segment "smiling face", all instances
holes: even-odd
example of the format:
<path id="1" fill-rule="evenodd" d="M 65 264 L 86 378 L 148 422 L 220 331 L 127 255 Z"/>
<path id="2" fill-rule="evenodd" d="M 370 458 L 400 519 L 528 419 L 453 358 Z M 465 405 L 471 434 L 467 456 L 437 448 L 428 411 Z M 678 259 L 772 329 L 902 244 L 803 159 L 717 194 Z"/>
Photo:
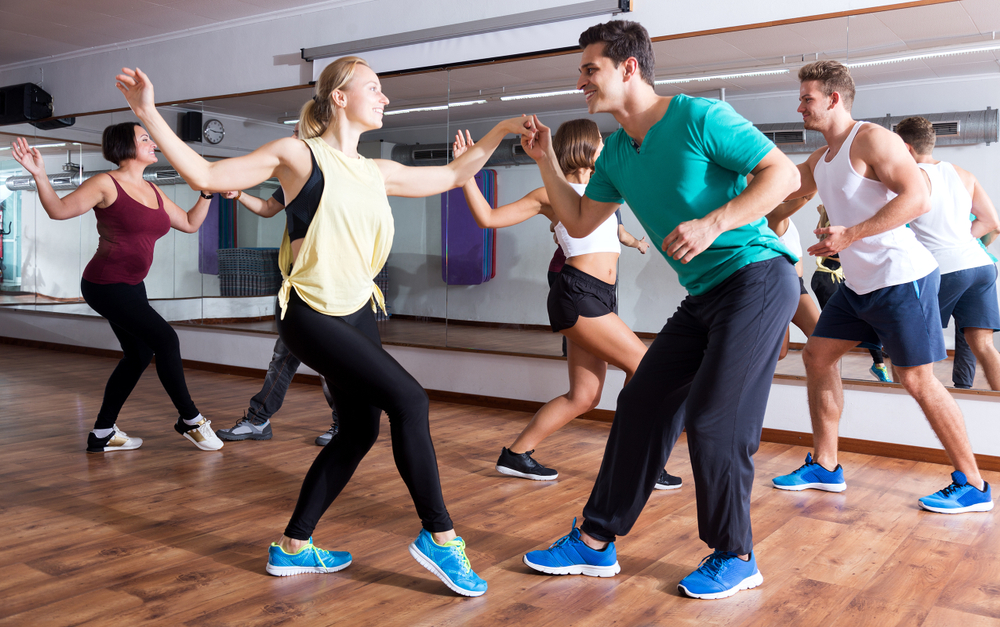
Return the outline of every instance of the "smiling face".
<path id="1" fill-rule="evenodd" d="M 828 96 L 824 93 L 821 81 L 803 81 L 800 86 L 800 104 L 797 110 L 802 116 L 804 127 L 809 130 L 821 131 L 828 126 L 834 115 L 835 101 L 839 101 L 839 95 L 835 99 L 834 95 Z"/>
<path id="2" fill-rule="evenodd" d="M 605 43 L 601 42 L 588 45 L 582 53 L 577 89 L 583 90 L 589 114 L 613 110 L 621 106 L 624 101 L 624 85 L 625 63 L 620 64 L 616 69 L 613 61 L 604 55 Z"/>
<path id="3" fill-rule="evenodd" d="M 332 94 L 335 105 L 343 107 L 348 119 L 361 125 L 365 130 L 381 128 L 385 108 L 390 100 L 382 93 L 381 84 L 376 73 L 368 67 L 358 64 L 351 80 L 345 87 Z"/>
<path id="4" fill-rule="evenodd" d="M 156 146 L 146 130 L 142 127 L 138 125 L 134 127 L 135 139 L 135 159 L 141 163 L 149 165 L 157 163 L 157 157 L 155 153 Z"/>

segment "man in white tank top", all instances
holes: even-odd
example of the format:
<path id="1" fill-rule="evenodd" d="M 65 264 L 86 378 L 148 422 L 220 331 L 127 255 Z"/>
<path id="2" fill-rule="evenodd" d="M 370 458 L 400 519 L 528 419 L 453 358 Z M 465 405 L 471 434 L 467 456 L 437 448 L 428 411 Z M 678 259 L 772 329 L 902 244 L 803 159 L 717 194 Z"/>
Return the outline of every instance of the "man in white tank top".
<path id="1" fill-rule="evenodd" d="M 956 323 L 956 334 L 964 333 L 968 348 L 982 364 L 991 389 L 1000 391 L 1000 355 L 993 343 L 993 333 L 1000 329 L 1000 309 L 997 298 L 995 261 L 978 240 L 1000 226 L 1000 220 L 990 199 L 974 175 L 959 167 L 933 158 L 936 135 L 931 121 L 921 117 L 910 117 L 901 121 L 894 130 L 904 141 L 911 155 L 929 179 L 932 210 L 909 224 L 917 237 L 932 253 L 940 266 L 941 282 L 938 298 L 943 326 L 954 316 Z M 958 343 L 956 343 L 956 364 L 960 360 Z"/>
<path id="2" fill-rule="evenodd" d="M 931 210 L 931 203 L 923 176 L 898 136 L 878 125 L 856 122 L 850 112 L 855 92 L 849 69 L 835 61 L 818 61 L 800 69 L 800 111 L 805 128 L 822 132 L 828 144 L 799 165 L 802 186 L 790 199 L 818 190 L 832 226 L 815 230 L 822 240 L 808 249 L 810 255 L 827 256 L 839 253 L 846 283 L 831 297 L 803 351 L 816 456 L 807 455 L 806 463 L 793 473 L 774 478 L 773 486 L 785 490 L 817 489 L 838 492 L 847 489 L 842 470 L 837 461 L 839 420 L 844 406 L 839 359 L 861 341 L 885 345 L 897 369 L 902 385 L 921 407 L 956 469 L 949 487 L 919 500 L 922 508 L 945 514 L 992 510 L 991 488 L 981 478 L 959 407 L 932 371 L 933 363 L 947 357 L 936 298 L 940 277 L 935 259 L 905 225 Z"/>

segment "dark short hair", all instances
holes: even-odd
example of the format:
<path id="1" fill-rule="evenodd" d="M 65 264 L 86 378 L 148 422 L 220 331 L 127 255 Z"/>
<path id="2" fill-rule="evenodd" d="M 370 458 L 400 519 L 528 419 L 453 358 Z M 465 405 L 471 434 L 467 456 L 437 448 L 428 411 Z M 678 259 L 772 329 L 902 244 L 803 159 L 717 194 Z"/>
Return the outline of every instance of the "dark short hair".
<path id="1" fill-rule="evenodd" d="M 933 151 L 936 141 L 936 133 L 932 123 L 925 118 L 917 116 L 912 117 L 907 117 L 897 124 L 894 131 L 902 138 L 904 142 L 912 146 L 915 152 L 920 155 L 930 155 Z"/>
<path id="2" fill-rule="evenodd" d="M 594 170 L 597 150 L 601 142 L 601 137 L 598 125 L 591 119 L 574 119 L 566 122 L 559 126 L 553 138 L 553 148 L 557 156 L 560 167 L 563 173 L 567 175 L 582 169 Z"/>
<path id="3" fill-rule="evenodd" d="M 106 127 L 103 132 L 102 139 L 102 152 L 104 159 L 119 166 L 123 160 L 136 159 L 136 142 L 134 128 L 140 125 L 136 122 L 125 122 Z"/>
<path id="4" fill-rule="evenodd" d="M 637 22 L 622 20 L 615 20 L 593 26 L 582 33 L 579 39 L 581 50 L 592 44 L 602 42 L 606 44 L 603 54 L 613 62 L 616 68 L 630 57 L 634 57 L 638 63 L 641 78 L 650 85 L 654 86 L 654 77 L 655 57 L 652 47 L 650 38 L 645 28 Z"/>
<path id="5" fill-rule="evenodd" d="M 800 83 L 810 81 L 817 81 L 821 83 L 823 92 L 828 98 L 835 92 L 839 93 L 846 111 L 850 111 L 855 97 L 855 85 L 849 69 L 838 61 L 832 60 L 822 60 L 805 65 L 799 70 L 798 77 Z"/>

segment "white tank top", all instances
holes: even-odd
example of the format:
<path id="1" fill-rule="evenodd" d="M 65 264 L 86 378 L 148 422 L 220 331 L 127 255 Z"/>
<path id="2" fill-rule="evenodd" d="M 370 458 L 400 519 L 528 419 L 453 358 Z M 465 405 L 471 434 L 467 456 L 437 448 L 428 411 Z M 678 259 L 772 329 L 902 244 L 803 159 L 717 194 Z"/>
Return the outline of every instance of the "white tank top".
<path id="1" fill-rule="evenodd" d="M 800 259 L 802 259 L 803 255 L 799 232 L 793 221 L 789 217 L 786 231 L 778 238 L 781 243 Z"/>
<path id="2" fill-rule="evenodd" d="M 972 223 L 971 216 L 972 198 L 952 164 L 943 161 L 936 164 L 918 164 L 927 174 L 931 183 L 931 211 L 911 221 L 910 226 L 920 242 L 929 250 L 936 260 L 942 274 L 993 264 L 992 260 L 971 232 Z"/>
<path id="3" fill-rule="evenodd" d="M 914 281 L 927 275 L 938 266 L 934 258 L 918 240 L 911 229 L 901 226 L 891 230 L 855 241 L 839 254 L 847 286 L 858 294 L 866 294 L 882 288 Z M 897 195 L 880 182 L 868 179 L 855 171 L 850 160 L 850 151 L 857 132 L 865 122 L 857 122 L 835 157 L 827 163 L 827 149 L 816 165 L 814 176 L 819 194 L 827 211 L 831 225 L 851 227 L 871 218 Z"/>
<path id="4" fill-rule="evenodd" d="M 571 237 L 561 222 L 555 225 L 555 236 L 567 259 L 586 254 L 609 252 L 619 254 L 621 253 L 621 245 L 618 236 L 618 218 L 613 214 L 590 234 L 582 238 Z M 586 189 L 586 184 L 569 183 L 582 197 Z"/>

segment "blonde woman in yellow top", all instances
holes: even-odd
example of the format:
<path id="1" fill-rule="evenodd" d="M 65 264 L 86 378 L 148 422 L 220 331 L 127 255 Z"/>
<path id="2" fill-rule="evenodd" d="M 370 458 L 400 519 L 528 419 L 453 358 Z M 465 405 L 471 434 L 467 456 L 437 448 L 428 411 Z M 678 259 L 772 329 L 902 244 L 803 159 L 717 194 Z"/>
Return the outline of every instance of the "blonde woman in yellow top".
<path id="1" fill-rule="evenodd" d="M 315 96 L 301 109 L 300 139 L 282 138 L 241 157 L 208 163 L 179 139 L 155 109 L 152 83 L 141 70 L 122 69 L 117 85 L 173 167 L 196 189 L 245 189 L 276 175 L 289 200 L 286 205 L 287 231 L 279 259 L 285 278 L 280 292 L 278 328 L 281 339 L 301 361 L 323 375 L 334 388 L 341 432 L 321 451 L 307 473 L 294 513 L 280 540 L 270 546 L 267 571 L 274 575 L 335 572 L 350 565 L 350 553 L 317 549 L 310 538 L 319 519 L 348 482 L 355 469 L 378 437 L 381 410 L 388 414 L 395 462 L 414 502 L 423 527 L 410 549 L 412 556 L 459 595 L 482 596 L 488 586 L 470 567 L 463 540 L 456 535 L 442 496 L 435 454 L 428 427 L 429 399 L 418 382 L 382 349 L 373 314 L 375 305 L 383 306 L 383 296 L 372 281 L 384 264 L 393 240 L 393 221 L 386 195 L 425 197 L 456 187 L 475 174 L 507 133 L 531 134 L 520 118 L 503 121 L 466 154 L 446 166 L 411 168 L 392 161 L 362 159 L 357 149 L 361 133 L 380 127 L 388 100 L 374 71 L 359 57 L 344 57 L 328 65 L 317 82 Z"/>

